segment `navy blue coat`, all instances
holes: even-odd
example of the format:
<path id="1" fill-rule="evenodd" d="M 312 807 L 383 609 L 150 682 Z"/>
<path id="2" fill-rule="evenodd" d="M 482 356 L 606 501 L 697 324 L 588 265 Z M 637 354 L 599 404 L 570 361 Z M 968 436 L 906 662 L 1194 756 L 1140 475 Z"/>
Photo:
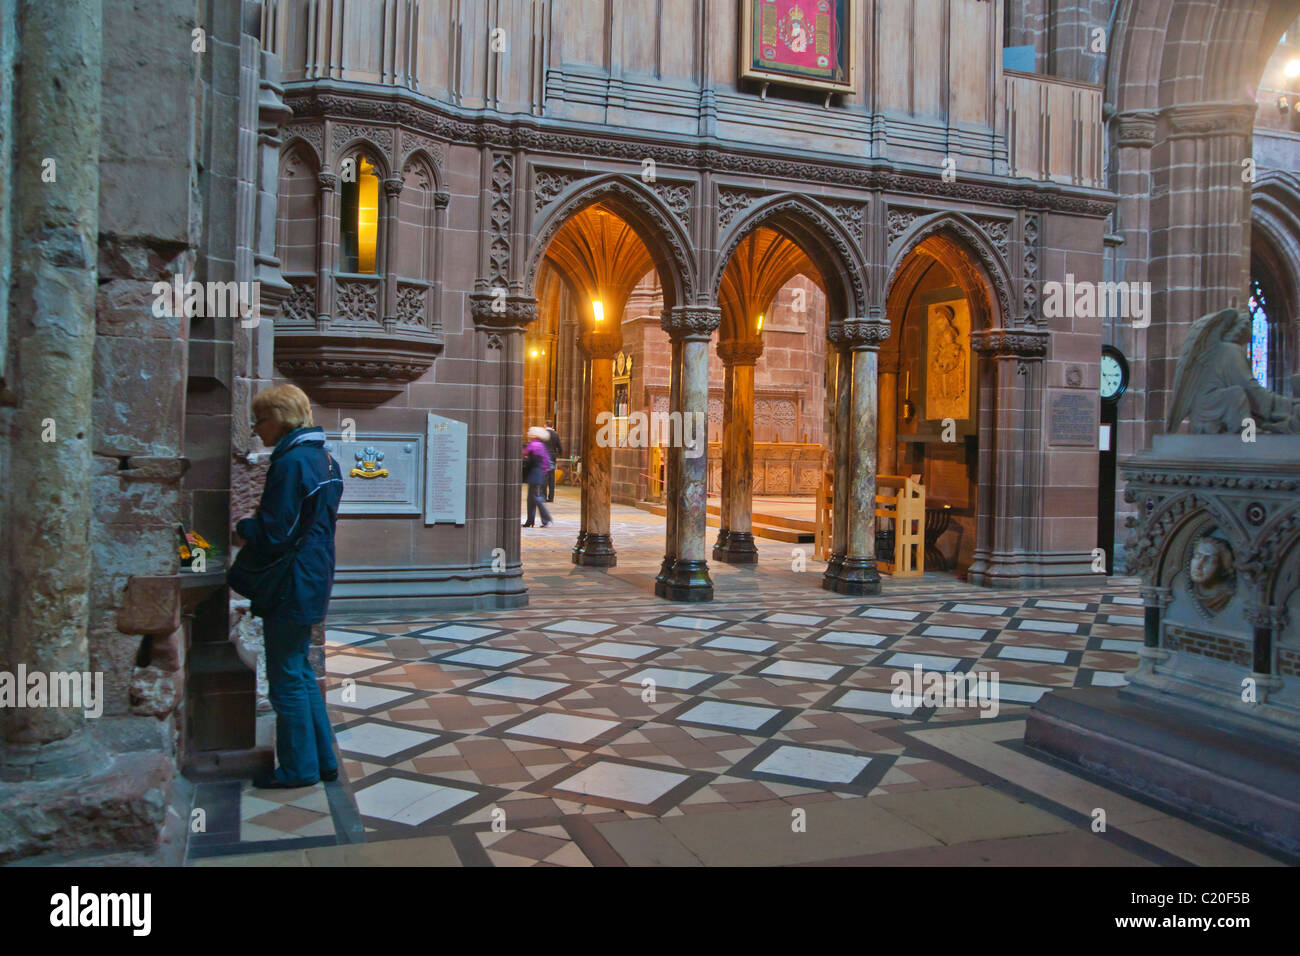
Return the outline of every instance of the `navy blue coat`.
<path id="1" fill-rule="evenodd" d="M 257 515 L 239 521 L 235 531 L 258 553 L 272 558 L 285 550 L 298 532 L 298 518 L 311 524 L 296 556 L 285 601 L 277 607 L 266 609 L 265 617 L 313 625 L 325 620 L 334 575 L 335 557 L 334 534 L 343 486 L 341 471 L 331 470 L 331 458 L 324 448 L 325 434 L 320 427 L 303 427 L 291 431 L 279 440 L 271 456 L 270 465 Z"/>

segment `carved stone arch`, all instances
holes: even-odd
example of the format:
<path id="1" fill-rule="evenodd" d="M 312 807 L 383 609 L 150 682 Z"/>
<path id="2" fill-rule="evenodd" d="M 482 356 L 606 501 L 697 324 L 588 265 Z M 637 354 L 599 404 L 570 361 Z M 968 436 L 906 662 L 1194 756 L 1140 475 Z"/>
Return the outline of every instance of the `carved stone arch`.
<path id="1" fill-rule="evenodd" d="M 1271 302 L 1271 315 L 1276 322 L 1277 350 L 1269 349 L 1270 376 L 1275 390 L 1290 374 L 1300 370 L 1300 276 L 1300 177 L 1288 172 L 1270 171 L 1260 176 L 1252 192 L 1251 218 L 1252 234 L 1250 267 L 1252 274 L 1260 275 Z"/>
<path id="2" fill-rule="evenodd" d="M 1278 581 L 1293 551 L 1300 549 L 1300 504 L 1276 515 L 1262 528 L 1247 552 L 1238 558 L 1238 568 L 1255 590 L 1262 605 L 1269 607 L 1285 597 L 1276 593 Z"/>
<path id="3" fill-rule="evenodd" d="M 403 176 L 412 165 L 417 163 L 423 166 L 429 173 L 431 191 L 436 193 L 442 191 L 442 171 L 441 164 L 436 156 L 423 146 L 418 146 L 407 151 L 402 158 L 400 169 Z"/>
<path id="4" fill-rule="evenodd" d="M 819 270 L 830 310 L 827 320 L 866 317 L 870 304 L 870 291 L 866 268 L 854 237 L 831 211 L 815 200 L 794 193 L 782 193 L 764 199 L 749 207 L 731 226 L 722 239 L 711 279 L 710 290 L 713 301 L 717 299 L 727 264 L 744 238 L 758 226 L 765 226 L 785 235 L 799 246 Z"/>
<path id="5" fill-rule="evenodd" d="M 890 277 L 884 291 L 884 301 L 888 302 L 891 293 L 902 272 L 901 268 L 916 249 L 928 240 L 935 240 L 952 251 L 952 269 L 971 300 L 972 329 L 1007 327 L 1021 324 L 1021 319 L 1013 309 L 1011 274 L 1002 256 L 984 231 L 967 216 L 956 212 L 940 212 L 916 220 L 901 237 L 887 273 Z M 986 306 L 995 301 L 1001 315 L 992 315 Z M 982 290 L 985 295 L 971 296 L 974 290 Z"/>
<path id="6" fill-rule="evenodd" d="M 281 269 L 296 290 L 283 307 L 305 323 L 315 323 L 315 275 L 318 265 L 320 168 L 316 152 L 310 143 L 296 136 L 281 149 L 277 173 L 276 222 L 276 252 L 281 261 Z"/>
<path id="7" fill-rule="evenodd" d="M 1145 535 L 1163 543 L 1161 553 L 1149 556 L 1154 563 L 1152 579 L 1160 586 L 1169 587 L 1180 568 L 1176 559 L 1181 550 L 1173 545 L 1191 525 L 1213 522 L 1226 538 L 1233 549 L 1235 560 L 1241 563 L 1250 547 L 1250 537 L 1240 520 L 1212 497 L 1199 494 L 1195 491 L 1176 495 L 1159 503 L 1145 524 Z"/>
<path id="8" fill-rule="evenodd" d="M 631 226 L 648 250 L 659 276 L 666 312 L 675 307 L 696 303 L 699 290 L 691 240 L 684 226 L 662 200 L 633 177 L 622 174 L 609 174 L 571 184 L 563 191 L 533 226 L 524 278 L 524 296 L 533 296 L 539 267 L 552 240 L 570 218 L 587 207 L 598 203 L 607 205 Z"/>
<path id="9" fill-rule="evenodd" d="M 370 139 L 363 136 L 354 136 L 343 143 L 335 152 L 334 157 L 336 170 L 341 169 L 343 161 L 351 155 L 364 151 L 367 157 L 375 166 L 377 176 L 381 182 L 391 176 L 391 161 L 387 151 Z"/>
<path id="10" fill-rule="evenodd" d="M 296 152 L 309 158 L 313 164 L 315 171 L 319 171 L 323 165 L 320 153 L 315 144 L 301 134 L 291 133 L 285 141 L 280 151 L 281 163 L 290 154 Z"/>

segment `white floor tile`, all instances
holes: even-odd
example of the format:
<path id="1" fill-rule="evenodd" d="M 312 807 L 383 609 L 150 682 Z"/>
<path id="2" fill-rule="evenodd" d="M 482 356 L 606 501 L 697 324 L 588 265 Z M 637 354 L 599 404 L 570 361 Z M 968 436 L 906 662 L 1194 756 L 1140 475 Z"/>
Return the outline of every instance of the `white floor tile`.
<path id="1" fill-rule="evenodd" d="M 470 694 L 480 693 L 525 700 L 535 700 L 568 686 L 564 683 L 548 680 L 507 675 L 477 686 L 466 692 Z"/>
<path id="2" fill-rule="evenodd" d="M 1033 703 L 1045 694 L 1049 692 L 1054 688 L 1040 686 L 1015 684 L 999 680 L 996 697 L 1002 701 Z M 990 681 L 989 692 L 992 697 L 993 688 Z"/>
<path id="3" fill-rule="evenodd" d="M 508 666 L 529 656 L 530 654 L 489 648 L 475 647 L 440 659 L 439 663 L 457 664 L 467 666 L 496 668 Z"/>
<path id="4" fill-rule="evenodd" d="M 660 626 L 684 629 L 703 630 L 712 630 L 725 625 L 727 621 L 721 619 L 686 616 L 676 616 L 657 622 L 656 626 Z"/>
<path id="5" fill-rule="evenodd" d="M 585 635 L 597 635 L 617 626 L 611 623 L 595 621 L 589 621 L 573 619 L 568 619 L 545 626 L 542 630 L 546 631 Z"/>
<path id="6" fill-rule="evenodd" d="M 1121 672 L 1114 672 L 1105 671 L 1094 673 L 1092 679 L 1092 686 L 1124 686 L 1128 684 L 1125 674 Z"/>
<path id="7" fill-rule="evenodd" d="M 813 627 L 818 625 L 826 618 L 780 612 L 770 615 L 763 619 L 763 623 L 783 624 Z"/>
<path id="8" fill-rule="evenodd" d="M 1058 633 L 1079 634 L 1079 625 L 1075 623 L 1044 619 L 1022 618 L 1017 621 L 1016 630 L 1032 630 Z"/>
<path id="9" fill-rule="evenodd" d="M 1040 599 L 1035 601 L 1035 606 L 1054 609 L 1067 610 L 1088 610 L 1088 604 L 1084 603 Z"/>
<path id="10" fill-rule="evenodd" d="M 506 734 L 553 740 L 568 743 L 585 743 L 603 734 L 620 726 L 618 722 L 597 718 L 555 713 L 543 713 L 509 729 Z"/>
<path id="11" fill-rule="evenodd" d="M 556 785 L 556 789 L 579 795 L 588 795 L 643 805 L 651 804 L 674 787 L 689 779 L 687 775 L 664 770 L 655 770 L 604 761 L 599 761 Z"/>
<path id="12" fill-rule="evenodd" d="M 950 613 L 965 613 L 987 615 L 992 616 L 1006 614 L 1008 609 L 1004 607 L 982 604 L 971 604 L 962 603 L 954 605 Z"/>
<path id="13" fill-rule="evenodd" d="M 873 608 L 866 609 L 862 616 L 880 619 L 911 621 L 915 620 L 919 616 L 919 612 L 901 610 L 889 608 Z"/>
<path id="14" fill-rule="evenodd" d="M 409 691 L 389 688 L 382 688 L 359 683 L 332 688 L 325 696 L 329 705 L 347 709 L 367 710 L 382 705 L 388 704 L 411 695 Z"/>
<path id="15" fill-rule="evenodd" d="M 960 664 L 961 659 L 942 655 L 928 655 L 905 653 L 894 653 L 885 662 L 887 666 L 896 667 L 910 668 L 919 663 L 925 671 L 933 671 L 950 672 Z"/>
<path id="16" fill-rule="evenodd" d="M 1134 641 L 1114 639 L 1105 639 L 1100 642 L 1100 646 L 1101 650 L 1128 652 L 1136 654 L 1143 645 L 1142 641 Z"/>
<path id="17" fill-rule="evenodd" d="M 833 707 L 882 713 L 898 716 L 909 716 L 914 714 L 921 702 L 908 695 L 902 697 L 903 706 L 895 707 L 891 692 L 858 690 L 854 689 L 846 693 L 834 703 Z"/>
<path id="18" fill-rule="evenodd" d="M 1144 618 L 1136 616 L 1108 614 L 1106 618 L 1106 623 L 1116 625 L 1123 625 L 1144 626 Z"/>
<path id="19" fill-rule="evenodd" d="M 347 675 L 383 666 L 391 666 L 393 662 L 391 658 L 378 658 L 360 657 L 353 655 L 340 655 L 327 656 L 325 664 L 327 673 Z"/>
<path id="20" fill-rule="evenodd" d="M 325 634 L 327 643 L 342 645 L 353 645 L 372 640 L 383 635 L 327 629 Z"/>
<path id="21" fill-rule="evenodd" d="M 601 642 L 576 652 L 580 655 L 587 655 L 628 660 L 638 660 L 660 649 L 654 646 L 605 641 Z"/>
<path id="22" fill-rule="evenodd" d="M 765 668 L 760 673 L 764 676 L 782 677 L 825 681 L 831 679 L 842 670 L 842 665 L 821 664 L 809 662 L 785 660 L 777 661 Z"/>
<path id="23" fill-rule="evenodd" d="M 371 722 L 367 722 L 339 732 L 335 734 L 341 750 L 385 758 L 420 744 L 431 742 L 437 739 L 438 735 Z"/>
<path id="24" fill-rule="evenodd" d="M 818 638 L 816 642 L 823 642 L 856 646 L 876 646 L 888 639 L 887 635 L 870 634 L 852 631 L 830 631 Z"/>
<path id="25" fill-rule="evenodd" d="M 399 778 L 389 778 L 357 792 L 355 796 L 358 809 L 362 815 L 413 825 L 419 824 L 475 796 L 473 791 Z"/>
<path id="26" fill-rule="evenodd" d="M 652 679 L 656 685 L 668 688 L 682 690 L 688 690 L 707 680 L 717 676 L 712 673 L 662 668 L 645 668 L 621 680 L 625 684 L 639 684 L 646 678 Z"/>
<path id="27" fill-rule="evenodd" d="M 998 655 L 1001 659 L 1036 662 L 1064 663 L 1067 659 L 1068 652 L 1058 649 L 1004 645 Z"/>
<path id="28" fill-rule="evenodd" d="M 450 624 L 429 629 L 419 632 L 421 636 L 441 640 L 461 642 L 473 642 L 483 639 L 499 632 L 500 630 L 460 624 Z"/>
<path id="29" fill-rule="evenodd" d="M 754 767 L 754 771 L 795 778 L 831 783 L 848 783 L 857 777 L 870 762 L 871 757 L 817 750 L 801 747 L 785 745 L 780 747 Z"/>
<path id="30" fill-rule="evenodd" d="M 747 730 L 756 730 L 781 712 L 775 708 L 737 704 L 706 699 L 679 716 L 679 720 Z"/>
<path id="31" fill-rule="evenodd" d="M 983 640 L 986 633 L 984 629 L 942 625 L 932 625 L 926 627 L 922 632 L 922 636 L 971 640 Z"/>
<path id="32" fill-rule="evenodd" d="M 776 645 L 777 642 L 752 638 L 747 638 L 731 636 L 721 636 L 705 642 L 702 646 L 715 649 L 731 650 L 750 653 L 760 653 L 767 650 Z"/>

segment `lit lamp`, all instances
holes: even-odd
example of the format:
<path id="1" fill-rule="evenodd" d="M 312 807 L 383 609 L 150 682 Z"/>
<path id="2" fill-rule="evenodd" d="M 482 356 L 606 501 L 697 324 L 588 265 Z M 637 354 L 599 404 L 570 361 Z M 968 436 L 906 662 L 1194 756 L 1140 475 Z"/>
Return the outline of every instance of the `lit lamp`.
<path id="1" fill-rule="evenodd" d="M 761 334 L 763 326 L 764 319 L 764 315 L 760 314 L 757 319 L 757 327 L 756 331 Z"/>
<path id="2" fill-rule="evenodd" d="M 596 323 L 603 322 L 604 317 L 603 310 L 603 303 L 599 300 L 592 299 L 592 304 L 594 319 Z"/>
<path id="3" fill-rule="evenodd" d="M 1294 57 L 1287 62 L 1284 68 L 1284 74 L 1289 80 L 1300 76 L 1300 57 Z"/>
<path id="4" fill-rule="evenodd" d="M 530 351 L 530 357 L 535 358 L 539 357 L 539 350 L 535 348 Z"/>

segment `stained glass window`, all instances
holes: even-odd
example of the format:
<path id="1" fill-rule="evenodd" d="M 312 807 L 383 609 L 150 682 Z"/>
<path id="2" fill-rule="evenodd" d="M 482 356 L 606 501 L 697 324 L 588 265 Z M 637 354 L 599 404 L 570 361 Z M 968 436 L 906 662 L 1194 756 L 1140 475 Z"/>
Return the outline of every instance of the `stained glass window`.
<path id="1" fill-rule="evenodd" d="M 1268 353 L 1270 324 L 1269 305 L 1258 279 L 1252 278 L 1251 293 L 1248 305 L 1248 309 L 1252 319 L 1252 331 L 1250 347 L 1250 358 L 1253 376 L 1262 385 L 1268 388 Z"/>

